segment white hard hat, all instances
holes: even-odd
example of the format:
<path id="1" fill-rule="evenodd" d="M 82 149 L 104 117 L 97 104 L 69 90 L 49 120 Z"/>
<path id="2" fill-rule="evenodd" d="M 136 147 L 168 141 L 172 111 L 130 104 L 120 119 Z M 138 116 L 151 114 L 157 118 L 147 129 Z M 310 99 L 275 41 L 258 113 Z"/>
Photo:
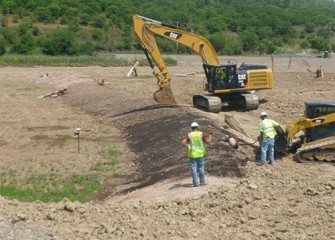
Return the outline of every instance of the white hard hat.
<path id="1" fill-rule="evenodd" d="M 196 122 L 192 122 L 191 127 L 191 128 L 194 127 L 199 127 L 198 123 Z"/>
<path id="2" fill-rule="evenodd" d="M 267 113 L 263 111 L 264 112 L 261 112 L 260 116 L 267 116 L 268 114 Z"/>

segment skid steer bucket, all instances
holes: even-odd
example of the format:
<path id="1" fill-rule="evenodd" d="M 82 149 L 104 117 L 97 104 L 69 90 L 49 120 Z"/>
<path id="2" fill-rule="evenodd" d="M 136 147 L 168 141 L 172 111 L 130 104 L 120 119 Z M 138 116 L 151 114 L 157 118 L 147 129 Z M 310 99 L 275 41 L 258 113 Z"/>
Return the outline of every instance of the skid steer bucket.
<path id="1" fill-rule="evenodd" d="M 276 129 L 277 135 L 275 140 L 275 144 L 274 149 L 276 152 L 284 153 L 285 155 L 286 151 L 286 140 L 285 131 L 279 126 L 278 126 L 274 129 Z"/>
<path id="2" fill-rule="evenodd" d="M 153 97 L 156 102 L 164 104 L 177 104 L 177 103 L 170 87 L 168 86 L 166 86 L 159 89 L 159 90 L 154 93 Z"/>

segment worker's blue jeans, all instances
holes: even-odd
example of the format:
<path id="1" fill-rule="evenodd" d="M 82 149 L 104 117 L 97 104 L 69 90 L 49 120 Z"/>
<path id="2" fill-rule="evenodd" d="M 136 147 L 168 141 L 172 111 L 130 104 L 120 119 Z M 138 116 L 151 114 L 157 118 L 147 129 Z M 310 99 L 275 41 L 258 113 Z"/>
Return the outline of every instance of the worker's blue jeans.
<path id="1" fill-rule="evenodd" d="M 190 162 L 191 169 L 192 173 L 193 183 L 194 185 L 198 185 L 198 174 L 199 172 L 200 184 L 205 184 L 205 162 L 204 157 L 200 157 L 202 158 L 189 158 Z"/>
<path id="2" fill-rule="evenodd" d="M 263 138 L 261 145 L 261 164 L 265 164 L 267 159 L 268 159 L 270 163 L 271 165 L 274 161 L 274 146 L 275 140 L 270 138 Z"/>

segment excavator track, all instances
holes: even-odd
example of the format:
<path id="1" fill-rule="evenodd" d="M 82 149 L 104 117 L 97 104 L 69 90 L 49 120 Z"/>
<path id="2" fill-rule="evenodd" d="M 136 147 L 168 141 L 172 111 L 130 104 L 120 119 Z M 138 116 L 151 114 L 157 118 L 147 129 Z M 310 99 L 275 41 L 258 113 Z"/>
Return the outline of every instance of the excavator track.
<path id="1" fill-rule="evenodd" d="M 244 107 L 246 111 L 253 110 L 259 109 L 258 108 L 259 104 L 259 100 L 257 96 L 258 95 L 256 95 L 252 93 L 244 93 L 246 94 L 241 94 L 241 97 L 244 98 L 244 104 L 243 108 Z"/>
<path id="2" fill-rule="evenodd" d="M 331 140 L 329 141 L 323 142 L 316 144 L 309 145 L 298 149 L 295 156 L 298 161 L 303 163 L 310 162 L 325 163 L 330 163 L 335 164 L 335 140 Z"/>
<path id="3" fill-rule="evenodd" d="M 193 104 L 194 106 L 205 110 L 209 112 L 217 113 L 221 111 L 222 107 L 222 105 L 221 98 L 219 97 L 207 94 L 200 94 L 198 95 L 193 95 Z"/>
<path id="4" fill-rule="evenodd" d="M 259 98 L 253 93 L 233 93 L 233 94 L 226 96 L 222 95 L 222 97 L 223 101 L 228 103 L 228 105 L 234 108 L 237 108 L 242 110 L 245 111 L 255 110 L 258 109 L 259 103 Z"/>

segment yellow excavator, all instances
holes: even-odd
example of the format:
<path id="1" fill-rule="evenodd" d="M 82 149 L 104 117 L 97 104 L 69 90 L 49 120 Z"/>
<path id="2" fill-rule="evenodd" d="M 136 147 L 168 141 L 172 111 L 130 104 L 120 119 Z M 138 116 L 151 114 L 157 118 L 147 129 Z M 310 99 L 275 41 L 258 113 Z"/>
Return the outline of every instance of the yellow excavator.
<path id="1" fill-rule="evenodd" d="M 258 108 L 259 102 L 259 98 L 254 94 L 254 90 L 269 89 L 273 88 L 273 77 L 272 70 L 263 65 L 242 64 L 238 69 L 235 63 L 220 64 L 218 58 L 217 54 L 211 43 L 205 38 L 193 32 L 138 15 L 133 15 L 134 32 L 138 38 L 154 74 L 158 81 L 159 90 L 154 93 L 154 99 L 160 103 L 173 104 L 177 103 L 171 89 L 171 78 L 156 42 L 154 35 L 162 37 L 189 47 L 201 57 L 206 77 L 205 88 L 210 94 L 199 94 L 193 96 L 193 106 L 202 108 L 210 112 L 220 112 L 222 107 L 222 102 L 226 102 L 230 106 L 237 106 L 244 110 L 253 110 Z M 156 72 L 154 62 L 158 68 Z"/>
<path id="2" fill-rule="evenodd" d="M 290 152 L 295 153 L 296 160 L 300 162 L 324 162 L 335 163 L 335 102 L 315 101 L 307 101 L 305 104 L 305 116 L 293 121 L 286 126 L 286 138 L 287 150 Z"/>

